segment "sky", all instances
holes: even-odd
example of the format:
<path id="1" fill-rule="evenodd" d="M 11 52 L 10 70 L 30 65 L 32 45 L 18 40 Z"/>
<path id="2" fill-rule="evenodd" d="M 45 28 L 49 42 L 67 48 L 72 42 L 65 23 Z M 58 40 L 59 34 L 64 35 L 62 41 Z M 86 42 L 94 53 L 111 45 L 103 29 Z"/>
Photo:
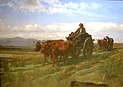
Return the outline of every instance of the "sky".
<path id="1" fill-rule="evenodd" d="M 86 30 L 92 37 L 94 39 L 101 39 L 106 36 L 113 38 L 115 42 L 123 42 L 123 1 L 121 0 L 71 0 L 0 0 L 0 38 L 22 37 L 25 38 L 33 38 L 41 40 L 58 39 L 65 39 L 71 32 L 75 32 L 78 27 L 79 27 L 79 23 L 83 23 Z"/>

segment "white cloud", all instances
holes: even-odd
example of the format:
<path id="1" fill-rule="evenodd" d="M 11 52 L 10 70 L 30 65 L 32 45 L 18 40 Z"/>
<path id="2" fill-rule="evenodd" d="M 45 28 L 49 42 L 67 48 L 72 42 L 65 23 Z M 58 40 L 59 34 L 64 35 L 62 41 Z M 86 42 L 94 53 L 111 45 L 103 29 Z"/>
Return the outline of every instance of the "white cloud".
<path id="1" fill-rule="evenodd" d="M 65 3 L 64 6 L 65 8 L 70 9 L 78 9 L 79 8 L 79 4 L 77 3 L 71 2 L 67 2 L 69 3 Z"/>
<path id="2" fill-rule="evenodd" d="M 16 10 L 20 9 L 22 11 L 38 12 L 49 13 L 49 14 L 58 13 L 78 13 L 86 11 L 89 12 L 86 10 L 96 10 L 102 8 L 102 5 L 98 3 L 94 2 L 88 3 L 82 2 L 78 3 L 80 2 L 70 2 L 64 3 L 60 0 L 18 0 L 20 1 L 10 0 L 12 1 L 8 1 L 8 3 L 4 3 L 0 5 L 1 6 L 7 6 L 11 8 L 18 9 Z"/>
<path id="3" fill-rule="evenodd" d="M 91 23 L 87 23 L 86 27 L 89 29 L 93 30 L 95 32 L 108 32 L 106 33 L 115 32 L 113 33 L 118 32 L 116 33 L 120 32 L 118 33 L 123 32 L 123 24 L 120 24 L 108 22 L 89 22 Z"/>
<path id="4" fill-rule="evenodd" d="M 85 27 L 86 27 L 87 31 L 91 34 L 92 34 L 93 38 L 99 39 L 97 38 L 103 38 L 104 36 L 108 36 L 114 38 L 116 42 L 123 42 L 123 38 L 122 40 L 123 34 L 123 24 L 120 24 L 108 22 L 89 22 L 91 23 L 87 23 Z"/>
<path id="5" fill-rule="evenodd" d="M 25 31 L 30 32 L 36 32 L 34 31 L 38 32 L 39 31 L 44 32 L 43 28 L 45 28 L 41 25 L 35 24 L 28 24 L 24 26 Z"/>
<path id="6" fill-rule="evenodd" d="M 78 24 L 80 23 L 62 23 L 46 25 L 36 24 L 28 24 L 21 26 L 13 26 L 15 27 L 5 25 L 1 20 L 0 23 L 0 37 L 13 37 L 17 36 L 27 38 L 34 38 L 42 40 L 45 39 L 66 39 L 64 38 L 70 34 L 70 33 L 75 31 L 78 27 Z M 123 24 L 120 24 L 108 22 L 107 23 L 103 22 L 89 22 L 85 24 L 84 23 L 84 27 L 85 27 L 87 32 L 92 35 L 93 38 L 95 39 L 104 38 L 102 37 L 109 35 L 107 36 L 111 37 L 115 39 L 115 42 L 123 42 L 123 38 L 122 40 L 123 34 Z"/>
<path id="7" fill-rule="evenodd" d="M 9 31 L 10 33 L 9 28 L 11 28 L 11 26 L 6 26 L 8 25 L 4 24 L 2 20 L 0 20 L 0 33 L 5 33 L 3 32 Z"/>
<path id="8" fill-rule="evenodd" d="M 103 8 L 102 7 L 102 5 L 98 3 L 93 2 L 93 3 L 90 4 L 90 8 L 95 9 Z"/>
<path id="9" fill-rule="evenodd" d="M 41 0 L 41 2 L 46 2 L 44 3 L 52 4 L 59 3 L 61 1 L 59 0 Z"/>

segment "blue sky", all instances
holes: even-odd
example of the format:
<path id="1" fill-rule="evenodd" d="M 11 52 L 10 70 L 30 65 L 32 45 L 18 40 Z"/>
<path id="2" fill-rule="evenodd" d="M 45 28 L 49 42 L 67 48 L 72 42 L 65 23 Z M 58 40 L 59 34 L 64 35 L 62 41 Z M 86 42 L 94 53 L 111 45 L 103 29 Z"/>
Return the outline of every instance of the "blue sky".
<path id="1" fill-rule="evenodd" d="M 0 0 L 0 23 L 1 27 L 0 29 L 1 33 L 0 37 L 13 37 L 17 36 L 27 38 L 46 39 L 59 39 L 63 38 L 64 39 L 69 33 L 74 31 L 78 28 L 78 24 L 81 22 L 84 23 L 85 29 L 86 27 L 87 32 L 93 36 L 93 38 L 102 38 L 107 35 L 114 38 L 116 42 L 123 42 L 123 14 L 123 1 L 109 0 L 60 0 Z"/>

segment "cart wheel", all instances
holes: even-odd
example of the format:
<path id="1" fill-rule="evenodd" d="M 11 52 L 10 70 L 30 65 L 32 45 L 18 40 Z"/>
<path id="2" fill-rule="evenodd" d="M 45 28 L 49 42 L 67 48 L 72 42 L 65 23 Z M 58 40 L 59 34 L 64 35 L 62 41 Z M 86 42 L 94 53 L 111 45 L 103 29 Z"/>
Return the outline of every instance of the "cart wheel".
<path id="1" fill-rule="evenodd" d="M 86 38 L 86 39 L 83 46 L 83 55 L 86 56 L 92 56 L 93 48 L 93 41 L 91 37 L 90 37 Z"/>

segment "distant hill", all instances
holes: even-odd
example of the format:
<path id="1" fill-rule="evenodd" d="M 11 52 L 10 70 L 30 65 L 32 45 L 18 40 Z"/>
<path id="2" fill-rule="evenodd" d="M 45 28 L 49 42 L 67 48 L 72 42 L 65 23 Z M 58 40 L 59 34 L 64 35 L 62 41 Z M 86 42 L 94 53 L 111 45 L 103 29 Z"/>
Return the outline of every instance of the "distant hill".
<path id="1" fill-rule="evenodd" d="M 20 37 L 14 37 L 12 38 L 0 38 L 0 45 L 7 46 L 23 46 L 34 47 L 34 45 L 33 41 L 39 41 L 36 39 L 31 38 L 27 39 Z"/>

